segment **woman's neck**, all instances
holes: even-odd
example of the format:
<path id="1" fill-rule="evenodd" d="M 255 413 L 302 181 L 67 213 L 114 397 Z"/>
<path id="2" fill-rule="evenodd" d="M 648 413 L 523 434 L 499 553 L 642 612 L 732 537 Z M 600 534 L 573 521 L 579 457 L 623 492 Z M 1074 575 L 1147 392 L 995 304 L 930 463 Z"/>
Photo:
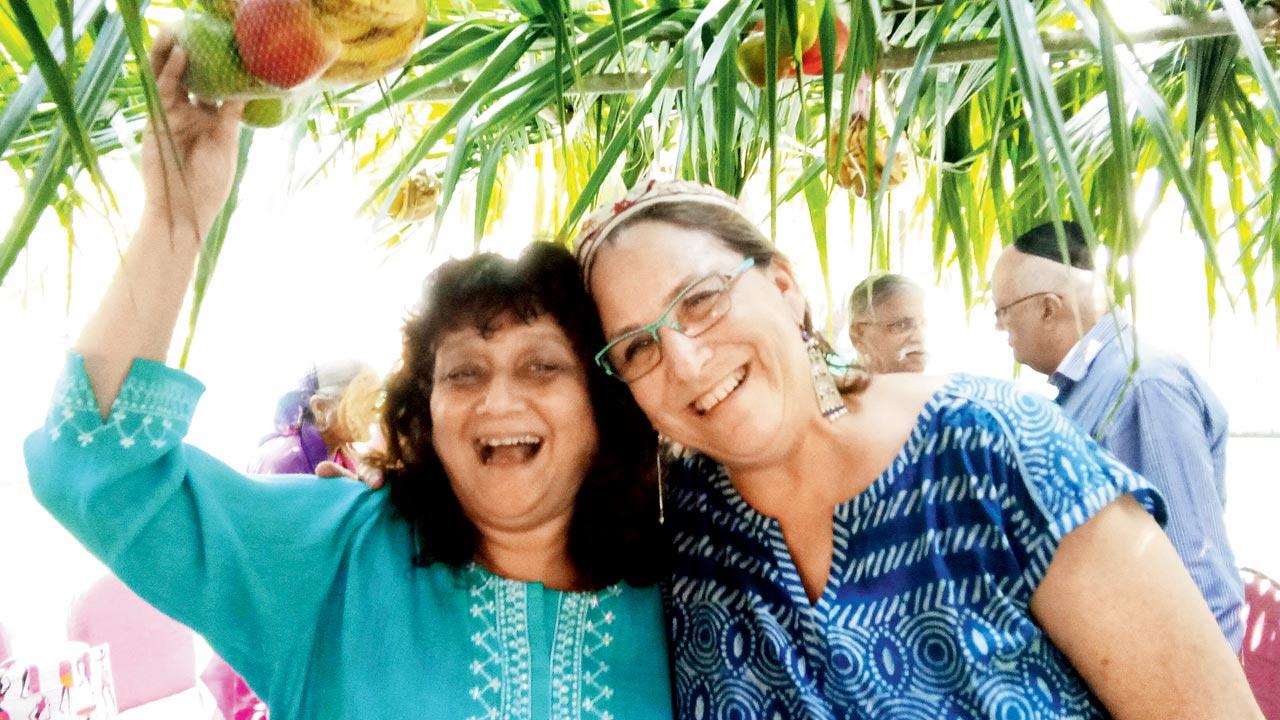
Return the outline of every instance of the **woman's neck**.
<path id="1" fill-rule="evenodd" d="M 845 397 L 850 413 L 832 423 L 816 412 L 800 431 L 792 433 L 766 462 L 746 467 L 726 466 L 735 486 L 746 501 L 762 513 L 775 518 L 794 512 L 830 508 L 848 501 L 875 481 L 896 456 L 907 438 L 924 401 L 938 381 L 920 376 L 877 377 L 861 394 Z"/>
<path id="2" fill-rule="evenodd" d="M 538 582 L 550 588 L 561 590 L 579 589 L 581 580 L 570 559 L 568 545 L 568 516 L 531 528 L 514 530 L 487 528 L 480 528 L 480 544 L 477 554 L 477 562 L 496 575 L 510 579 L 527 582 Z"/>
<path id="3" fill-rule="evenodd" d="M 833 506 L 848 499 L 852 492 L 850 484 L 850 468 L 858 466 L 860 454 L 857 434 L 848 429 L 857 424 L 857 417 L 851 414 L 833 423 L 820 415 L 808 423 L 803 431 L 793 433 L 786 444 L 780 445 L 774 457 L 764 462 L 741 466 L 725 465 L 731 480 L 748 504 L 768 516 L 778 518 L 789 510 L 801 507 Z"/>

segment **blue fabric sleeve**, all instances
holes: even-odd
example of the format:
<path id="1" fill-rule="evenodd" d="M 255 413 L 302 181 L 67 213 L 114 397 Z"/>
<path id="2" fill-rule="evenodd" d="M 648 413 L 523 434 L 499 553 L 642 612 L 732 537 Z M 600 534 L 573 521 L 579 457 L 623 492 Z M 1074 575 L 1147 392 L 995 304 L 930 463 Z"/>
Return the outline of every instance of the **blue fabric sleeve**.
<path id="1" fill-rule="evenodd" d="M 1131 494 L 1162 525 L 1167 517 L 1164 499 L 1147 481 L 1129 469 L 1075 426 L 1056 405 L 1043 398 L 1010 389 L 1005 397 L 1007 401 L 993 403 L 988 406 L 1003 427 L 1008 443 L 1007 456 L 1012 463 L 1005 468 L 1003 482 L 1008 495 L 1007 509 L 1010 538 L 1023 561 L 1023 579 L 1029 591 L 1034 592 L 1043 578 L 1062 539 L 1122 495 Z"/>
<path id="2" fill-rule="evenodd" d="M 301 676 L 328 598 L 342 595 L 348 546 L 384 508 L 379 496 L 348 480 L 295 476 L 272 482 L 256 482 L 182 441 L 203 386 L 186 374 L 151 361 L 135 360 L 107 419 L 104 423 L 80 355 L 71 353 L 45 426 L 27 438 L 25 452 L 33 494 L 50 513 L 136 592 L 160 610 L 195 629 L 261 693 L 275 698 L 294 697 L 305 679 Z"/>

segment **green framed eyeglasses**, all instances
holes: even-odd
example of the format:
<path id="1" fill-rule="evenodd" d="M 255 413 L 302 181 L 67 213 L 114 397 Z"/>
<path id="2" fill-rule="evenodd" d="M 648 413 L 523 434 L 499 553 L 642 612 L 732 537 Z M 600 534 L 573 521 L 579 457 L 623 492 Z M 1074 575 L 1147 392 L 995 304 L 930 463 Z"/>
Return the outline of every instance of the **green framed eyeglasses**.
<path id="1" fill-rule="evenodd" d="M 629 384 L 645 375 L 662 361 L 662 352 L 659 330 L 668 327 L 688 337 L 696 337 L 709 329 L 731 309 L 730 292 L 736 280 L 756 264 L 755 258 L 747 257 L 731 271 L 705 275 L 682 289 L 656 321 L 625 333 L 609 342 L 594 358 L 595 362 L 610 375 Z"/>

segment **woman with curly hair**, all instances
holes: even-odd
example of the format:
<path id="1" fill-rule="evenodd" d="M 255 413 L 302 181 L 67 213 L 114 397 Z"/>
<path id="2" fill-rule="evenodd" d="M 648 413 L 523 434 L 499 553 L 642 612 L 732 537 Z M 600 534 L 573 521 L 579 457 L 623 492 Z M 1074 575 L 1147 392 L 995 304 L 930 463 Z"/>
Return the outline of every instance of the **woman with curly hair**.
<path id="1" fill-rule="evenodd" d="M 431 275 L 422 305 L 405 324 L 403 361 L 390 379 L 381 421 L 386 455 L 376 460 L 391 490 L 377 493 L 349 480 L 291 476 L 259 483 L 182 441 L 202 387 L 196 379 L 161 364 L 204 237 L 227 195 L 234 166 L 238 104 L 213 108 L 191 104 L 181 81 L 185 60 L 170 38 L 161 37 L 152 53 L 171 134 L 164 143 L 149 133 L 142 158 L 148 208 L 112 285 L 72 351 L 46 424 L 25 446 L 33 492 L 51 513 L 144 599 L 201 633 L 268 704 L 275 718 L 669 718 L 672 714 L 658 580 L 665 568 L 654 477 L 655 434 L 623 389 L 590 368 L 592 349 L 604 340 L 571 256 L 557 245 L 535 244 L 516 262 L 489 254 L 448 262 Z"/>

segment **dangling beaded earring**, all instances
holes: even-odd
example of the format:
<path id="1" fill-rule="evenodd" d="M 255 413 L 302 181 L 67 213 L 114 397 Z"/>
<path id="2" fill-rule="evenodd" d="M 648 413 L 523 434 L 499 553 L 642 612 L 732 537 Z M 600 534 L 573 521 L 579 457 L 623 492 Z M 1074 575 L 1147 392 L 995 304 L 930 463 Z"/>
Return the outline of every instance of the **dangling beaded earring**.
<path id="1" fill-rule="evenodd" d="M 817 339 L 816 335 L 802 328 L 802 337 L 805 341 L 811 372 L 811 378 L 820 409 L 824 417 L 832 423 L 849 412 L 837 387 L 826 360 L 825 354 Z"/>
<path id="2" fill-rule="evenodd" d="M 657 479 L 658 503 L 658 521 L 660 525 L 665 524 L 665 496 L 663 460 L 661 447 L 655 454 Z"/>
<path id="3" fill-rule="evenodd" d="M 658 445 L 655 460 L 657 475 L 658 497 L 658 519 L 660 524 L 665 524 L 665 475 L 664 466 L 685 456 L 686 450 L 680 445 L 661 433 L 658 433 Z"/>

